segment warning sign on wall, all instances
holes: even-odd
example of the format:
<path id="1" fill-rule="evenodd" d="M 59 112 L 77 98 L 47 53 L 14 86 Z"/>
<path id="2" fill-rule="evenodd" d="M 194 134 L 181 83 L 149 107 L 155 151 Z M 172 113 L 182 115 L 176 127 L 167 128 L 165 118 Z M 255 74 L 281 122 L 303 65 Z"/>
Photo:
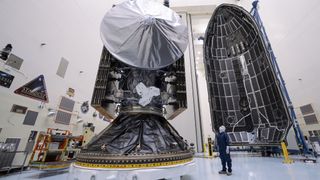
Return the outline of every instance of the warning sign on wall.
<path id="1" fill-rule="evenodd" d="M 49 102 L 46 86 L 45 82 L 44 77 L 45 76 L 41 75 L 39 76 L 23 86 L 18 89 L 14 91 L 14 93 L 31 98 L 37 100 L 44 102 Z"/>

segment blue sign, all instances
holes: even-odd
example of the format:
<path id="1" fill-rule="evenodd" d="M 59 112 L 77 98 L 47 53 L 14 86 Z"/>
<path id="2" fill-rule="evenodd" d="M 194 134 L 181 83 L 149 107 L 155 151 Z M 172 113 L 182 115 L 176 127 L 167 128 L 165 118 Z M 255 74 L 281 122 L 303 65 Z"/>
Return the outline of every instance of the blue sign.
<path id="1" fill-rule="evenodd" d="M 13 81 L 14 77 L 14 76 L 11 75 L 2 71 L 0 71 L 0 85 L 7 88 L 11 88 L 10 87 Z"/>

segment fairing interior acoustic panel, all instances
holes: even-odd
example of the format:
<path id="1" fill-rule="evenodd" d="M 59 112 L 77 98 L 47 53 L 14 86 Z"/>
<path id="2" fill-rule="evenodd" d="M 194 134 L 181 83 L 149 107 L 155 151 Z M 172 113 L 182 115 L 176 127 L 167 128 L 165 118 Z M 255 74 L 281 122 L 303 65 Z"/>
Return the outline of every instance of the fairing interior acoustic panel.
<path id="1" fill-rule="evenodd" d="M 276 77 L 274 70 L 262 37 L 253 18 L 247 11 L 240 7 L 233 5 L 224 4 L 216 8 L 206 30 L 204 45 L 205 60 L 209 97 L 213 128 L 214 132 L 218 132 L 219 126 L 225 125 L 232 144 L 270 145 L 278 144 L 284 139 L 291 125 L 290 116 Z"/>

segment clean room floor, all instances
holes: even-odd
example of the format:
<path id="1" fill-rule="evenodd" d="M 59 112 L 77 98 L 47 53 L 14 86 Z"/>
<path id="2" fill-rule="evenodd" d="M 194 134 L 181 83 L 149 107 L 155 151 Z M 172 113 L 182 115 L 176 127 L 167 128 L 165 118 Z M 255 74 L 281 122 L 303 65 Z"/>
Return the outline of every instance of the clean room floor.
<path id="1" fill-rule="evenodd" d="M 314 180 L 320 178 L 320 163 L 306 163 L 297 160 L 294 164 L 283 164 L 281 156 L 277 158 L 271 157 L 256 157 L 249 155 L 232 155 L 233 167 L 233 175 L 231 176 L 221 175 L 217 174 L 221 167 L 219 158 L 207 159 L 209 158 L 195 158 L 196 167 L 195 171 L 193 175 L 184 176 L 181 180 L 219 180 L 223 179 L 232 180 L 272 180 L 276 179 L 291 180 Z M 43 180 L 63 180 L 67 179 L 68 175 L 68 170 L 54 171 L 44 172 L 33 170 L 25 171 L 21 174 L 19 173 L 13 174 L 6 176 L 0 176 L 0 180 L 40 179 Z"/>

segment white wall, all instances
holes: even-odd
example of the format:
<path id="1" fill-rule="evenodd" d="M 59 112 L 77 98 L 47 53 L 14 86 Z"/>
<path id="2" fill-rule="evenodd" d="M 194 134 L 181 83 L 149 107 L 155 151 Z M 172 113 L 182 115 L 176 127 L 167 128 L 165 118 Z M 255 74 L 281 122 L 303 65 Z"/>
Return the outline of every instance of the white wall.
<path id="1" fill-rule="evenodd" d="M 296 111 L 297 118 L 301 129 L 304 135 L 305 136 L 310 137 L 309 131 L 319 131 L 320 129 L 320 124 L 309 124 L 307 125 L 304 120 L 303 117 L 301 110 L 298 108 L 296 108 L 295 113 Z M 319 109 L 316 109 L 315 113 L 318 119 L 319 122 Z"/>
<path id="2" fill-rule="evenodd" d="M 193 48 L 192 43 L 190 43 L 186 50 L 184 55 L 185 65 L 186 84 L 187 96 L 187 109 L 170 122 L 176 129 L 184 139 L 185 139 L 190 143 L 195 143 L 195 152 L 202 152 L 202 129 L 201 125 L 200 112 L 198 100 L 198 94 L 197 90 L 196 75 L 194 51 Z M 188 14 L 184 13 L 179 13 L 181 16 L 184 22 L 188 27 L 189 35 L 188 33 L 189 42 L 192 42 L 191 22 Z"/>
<path id="3" fill-rule="evenodd" d="M 91 100 L 93 89 L 102 47 L 99 35 L 99 27 L 101 19 L 107 10 L 111 7 L 112 3 L 104 0 L 87 0 L 67 1 L 59 0 L 55 1 L 47 0 L 28 0 L 24 1 L 14 0 L 2 0 L 0 3 L 0 48 L 4 47 L 8 42 L 13 45 L 13 53 L 24 59 L 24 62 L 19 72 L 12 69 L 5 67 L 3 63 L 0 64 L 0 70 L 16 76 L 10 89 L 0 87 L 0 128 L 2 128 L 0 135 L 0 141 L 4 141 L 8 137 L 22 138 L 18 150 L 24 150 L 28 136 L 31 130 L 44 131 L 50 127 L 65 129 L 70 130 L 76 135 L 82 134 L 82 124 L 76 124 L 76 114 L 72 118 L 71 125 L 68 126 L 54 123 L 52 118 L 47 118 L 47 108 L 56 108 L 61 95 L 66 96 L 66 91 L 69 86 L 75 89 L 75 95 L 72 99 L 77 102 L 74 112 L 79 111 L 80 104 L 84 101 Z M 31 99 L 14 94 L 13 91 L 41 74 L 44 74 L 49 97 L 49 103 L 42 109 L 38 108 L 39 102 Z M 31 110 L 39 112 L 35 126 L 23 125 L 24 115 L 9 112 L 13 103 L 27 107 Z M 86 114 L 79 114 L 84 120 L 84 122 L 94 122 L 97 133 L 107 126 L 107 123 L 97 118 L 92 118 L 93 108 Z M 58 77 L 56 73 L 61 57 L 66 58 L 69 62 L 69 66 L 65 78 Z M 15 158 L 15 164 L 20 164 L 23 158 Z M 41 47 L 40 43 L 46 43 L 46 45 Z"/>
<path id="4" fill-rule="evenodd" d="M 320 37 L 318 34 L 320 31 L 320 24 L 318 23 L 320 16 L 320 3 L 318 0 L 300 1 L 294 1 L 284 0 L 280 1 L 274 0 L 261 0 L 260 8 L 261 16 L 264 22 L 276 55 L 279 66 L 286 82 L 286 85 L 295 107 L 311 103 L 313 104 L 318 120 L 320 117 L 319 113 L 320 111 L 320 83 L 317 81 L 320 74 L 319 68 L 320 64 L 318 52 L 319 52 L 319 47 Z M 306 126 L 301 118 L 300 111 L 296 109 L 302 129 L 320 130 L 320 126 L 316 125 L 310 128 Z"/>

